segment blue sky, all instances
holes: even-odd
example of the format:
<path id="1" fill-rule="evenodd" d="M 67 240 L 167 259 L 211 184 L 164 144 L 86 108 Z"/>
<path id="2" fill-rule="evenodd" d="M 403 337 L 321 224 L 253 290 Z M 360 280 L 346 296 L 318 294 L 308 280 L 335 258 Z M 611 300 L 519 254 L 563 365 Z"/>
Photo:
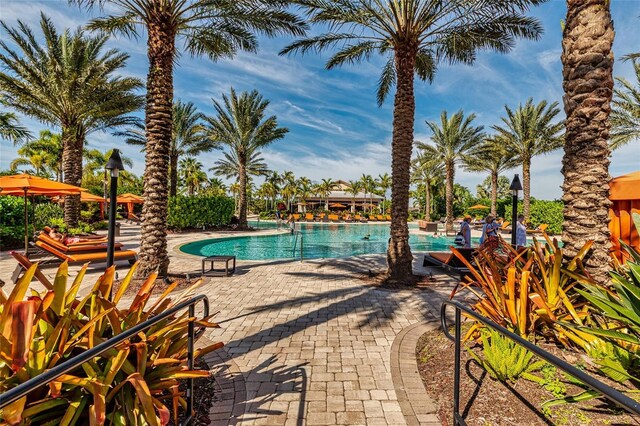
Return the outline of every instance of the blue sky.
<path id="1" fill-rule="evenodd" d="M 291 38 L 262 39 L 258 54 L 240 54 L 234 59 L 214 63 L 204 58 L 181 57 L 175 71 L 175 98 L 194 102 L 202 112 L 213 115 L 212 98 L 218 99 L 232 86 L 237 90 L 258 90 L 271 101 L 270 112 L 277 115 L 281 125 L 291 129 L 287 137 L 265 150 L 263 155 L 271 169 L 280 171 L 291 170 L 298 176 L 306 176 L 314 180 L 329 177 L 336 179 L 354 179 L 365 173 L 375 175 L 390 171 L 392 116 L 392 97 L 379 109 L 376 104 L 375 91 L 382 59 L 329 71 L 323 68 L 329 54 L 282 57 L 277 52 L 291 41 Z M 543 22 L 544 34 L 539 41 L 519 41 L 511 53 L 504 55 L 480 53 L 474 66 L 444 65 L 440 67 L 432 84 L 416 81 L 416 140 L 426 141 L 430 137 L 424 120 L 437 120 L 442 110 L 453 112 L 460 109 L 477 115 L 476 123 L 488 127 L 499 122 L 505 104 L 514 106 L 532 96 L 536 102 L 544 99 L 562 104 L 561 67 L 561 24 L 566 12 L 564 0 L 552 0 L 531 12 Z M 38 1 L 1 0 L 0 18 L 12 26 L 19 18 L 36 28 L 41 11 L 50 16 L 59 28 L 82 26 L 92 15 L 60 0 Z M 640 0 L 611 0 L 616 34 L 614 49 L 616 57 L 640 50 Z M 532 194 L 536 197 L 550 199 L 560 197 L 562 150 L 533 160 Z M 119 38 L 110 43 L 132 55 L 124 73 L 145 79 L 147 70 L 145 39 L 133 40 Z M 143 174 L 144 158 L 137 148 L 125 145 L 122 140 L 107 134 L 92 134 L 88 141 L 90 147 L 105 150 L 117 146 L 134 161 L 133 172 Z M 635 141 L 613 154 L 610 171 L 613 177 L 640 169 L 640 141 Z M 458 170 L 456 181 L 475 191 L 475 187 L 486 176 Z M 4 140 L 0 148 L 0 168 L 6 168 L 16 154 L 13 146 Z M 616 76 L 632 79 L 632 64 L 616 61 L 614 71 Z M 208 168 L 221 155 L 216 151 L 200 155 L 200 161 Z M 25 117 L 22 122 L 36 133 L 46 126 Z M 509 177 L 518 170 L 507 172 Z"/>

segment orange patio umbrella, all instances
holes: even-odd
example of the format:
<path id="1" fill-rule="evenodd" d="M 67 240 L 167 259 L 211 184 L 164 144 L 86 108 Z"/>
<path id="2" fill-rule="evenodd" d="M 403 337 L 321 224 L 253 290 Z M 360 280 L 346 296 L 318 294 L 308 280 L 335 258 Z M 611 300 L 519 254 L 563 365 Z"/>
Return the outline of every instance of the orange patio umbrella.
<path id="1" fill-rule="evenodd" d="M 613 178 L 610 183 L 609 199 L 613 202 L 609 210 L 610 221 L 609 226 L 614 253 L 620 261 L 624 260 L 620 242 L 622 241 L 631 246 L 640 249 L 640 235 L 633 222 L 633 213 L 640 213 L 640 171 Z"/>
<path id="2" fill-rule="evenodd" d="M 105 204 L 106 202 L 104 197 L 101 197 L 90 193 L 86 191 L 81 193 L 81 202 L 96 202 L 100 203 L 100 215 L 101 219 L 104 219 L 104 210 Z"/>
<path id="3" fill-rule="evenodd" d="M 25 241 L 25 255 L 28 255 L 28 223 L 27 200 L 27 195 L 40 195 L 51 196 L 74 195 L 81 194 L 84 190 L 79 187 L 34 176 L 25 173 L 16 175 L 0 177 L 0 195 L 24 196 Z"/>
<path id="4" fill-rule="evenodd" d="M 141 204 L 144 202 L 144 198 L 138 195 L 129 193 L 119 195 L 116 199 L 117 203 L 126 204 L 127 206 L 127 210 L 128 218 L 131 219 L 134 217 L 133 208 L 133 204 Z"/>
<path id="5" fill-rule="evenodd" d="M 468 210 L 481 209 L 489 209 L 490 207 L 481 204 L 477 204 L 468 208 L 470 209 Z"/>

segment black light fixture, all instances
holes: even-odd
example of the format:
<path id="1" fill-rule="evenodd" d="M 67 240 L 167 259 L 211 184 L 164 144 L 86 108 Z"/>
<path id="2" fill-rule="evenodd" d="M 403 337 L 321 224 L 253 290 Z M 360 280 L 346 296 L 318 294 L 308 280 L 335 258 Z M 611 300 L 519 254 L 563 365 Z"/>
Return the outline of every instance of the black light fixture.
<path id="1" fill-rule="evenodd" d="M 119 171 L 124 169 L 124 167 L 118 149 L 113 149 L 112 153 L 105 167 L 110 173 L 111 178 L 110 187 L 109 219 L 107 252 L 107 267 L 112 266 L 114 262 L 115 240 L 116 212 L 117 200 L 117 186 Z"/>
<path id="2" fill-rule="evenodd" d="M 518 192 L 523 189 L 519 178 L 519 174 L 515 174 L 509 189 L 512 191 L 512 224 L 511 239 L 511 243 L 514 248 L 516 247 L 517 218 Z"/>

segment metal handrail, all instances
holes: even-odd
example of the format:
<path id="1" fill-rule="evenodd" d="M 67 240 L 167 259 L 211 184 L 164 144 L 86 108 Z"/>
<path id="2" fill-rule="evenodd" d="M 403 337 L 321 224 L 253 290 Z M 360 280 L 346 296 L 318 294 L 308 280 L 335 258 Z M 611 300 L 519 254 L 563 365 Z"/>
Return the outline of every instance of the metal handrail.
<path id="1" fill-rule="evenodd" d="M 296 247 L 297 249 L 298 234 L 300 237 L 300 260 L 302 263 L 303 259 L 303 251 L 304 233 L 298 230 L 292 230 L 292 233 L 296 235 L 292 252 L 292 257 L 296 258 L 295 257 Z"/>
<path id="2" fill-rule="evenodd" d="M 203 318 L 209 317 L 209 303 L 206 295 L 199 295 L 181 303 L 107 340 L 80 354 L 75 356 L 43 373 L 24 382 L 0 395 L 0 409 L 27 395 L 34 390 L 49 383 L 64 374 L 80 366 L 84 363 L 112 348 L 183 309 L 189 308 L 189 318 L 195 318 L 195 305 L 202 300 L 204 308 Z M 193 319 L 188 325 L 187 351 L 188 355 L 188 367 L 191 371 L 194 366 L 194 347 L 195 339 L 205 332 L 205 327 L 200 327 L 196 334 Z M 188 380 L 186 395 L 187 403 L 186 413 L 188 413 L 182 425 L 190 425 L 193 417 L 193 377 Z"/>
<path id="3" fill-rule="evenodd" d="M 441 310 L 441 326 L 446 337 L 455 342 L 454 349 L 455 362 L 454 377 L 454 405 L 453 409 L 454 425 L 467 426 L 459 412 L 460 368 L 461 336 L 461 312 L 497 331 L 502 335 L 522 346 L 544 360 L 576 378 L 585 385 L 594 390 L 601 393 L 606 398 L 630 412 L 640 415 L 640 403 L 632 399 L 615 389 L 594 378 L 583 371 L 537 346 L 458 302 L 452 301 L 444 301 Z M 455 337 L 448 332 L 446 313 L 447 306 L 453 306 L 455 310 Z"/>

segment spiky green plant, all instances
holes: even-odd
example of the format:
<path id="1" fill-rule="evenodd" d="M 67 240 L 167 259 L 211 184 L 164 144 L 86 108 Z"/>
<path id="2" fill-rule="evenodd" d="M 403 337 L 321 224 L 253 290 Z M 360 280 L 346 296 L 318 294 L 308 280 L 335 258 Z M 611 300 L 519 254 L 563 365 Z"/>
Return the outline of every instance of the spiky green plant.
<path id="1" fill-rule="evenodd" d="M 72 284 L 68 287 L 68 267 L 66 262 L 60 266 L 52 283 L 47 280 L 35 264 L 28 269 L 8 296 L 0 290 L 0 392 L 5 392 L 74 356 L 176 305 L 192 294 L 201 282 L 196 283 L 175 297 L 169 297 L 178 284 L 173 282 L 153 303 L 151 297 L 158 274 L 149 276 L 131 302 L 127 303 L 123 298 L 138 264 L 133 266 L 113 295 L 115 267 L 108 268 L 85 297 L 77 297 L 88 265 L 82 267 Z M 0 419 L 9 425 L 28 424 L 73 425 L 80 424 L 103 425 L 166 425 L 172 413 L 177 423 L 178 406 L 186 407 L 186 403 L 179 389 L 179 380 L 208 376 L 209 372 L 187 369 L 187 325 L 192 319 L 184 312 L 160 321 L 142 333 L 54 380 L 48 387 L 43 387 L 5 407 L 0 413 Z M 31 281 L 35 276 L 47 289 L 39 293 L 33 290 L 25 301 Z M 199 357 L 223 345 L 216 343 L 198 350 L 195 355 Z M 196 322 L 199 326 L 216 327 L 206 319 Z"/>
<path id="2" fill-rule="evenodd" d="M 479 363 L 488 373 L 492 378 L 503 382 L 509 381 L 514 382 L 521 377 L 527 378 L 532 373 L 540 369 L 545 365 L 545 361 L 538 361 L 532 362 L 533 358 L 533 353 L 510 339 L 492 329 L 482 331 L 481 337 L 483 358 L 479 356 L 470 349 L 467 348 L 469 355 Z"/>

